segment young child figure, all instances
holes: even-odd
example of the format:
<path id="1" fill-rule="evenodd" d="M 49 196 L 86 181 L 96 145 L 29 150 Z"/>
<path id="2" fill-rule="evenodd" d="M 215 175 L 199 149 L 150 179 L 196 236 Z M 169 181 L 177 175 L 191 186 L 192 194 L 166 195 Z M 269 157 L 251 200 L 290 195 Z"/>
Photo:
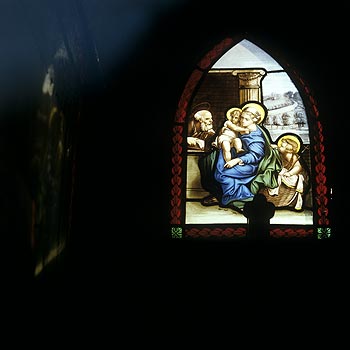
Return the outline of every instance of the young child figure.
<path id="1" fill-rule="evenodd" d="M 293 135 L 288 134 L 284 136 L 278 141 L 277 145 L 270 145 L 273 147 L 278 149 L 281 156 L 282 164 L 282 168 L 278 175 L 278 187 L 271 189 L 267 190 L 271 196 L 276 196 L 279 194 L 279 190 L 282 183 L 284 183 L 287 187 L 295 189 L 297 198 L 295 209 L 299 211 L 302 207 L 302 198 L 304 183 L 304 177 L 302 173 L 303 168 L 299 160 L 300 158 L 298 153 L 300 149 L 300 143 L 298 139 Z"/>
<path id="2" fill-rule="evenodd" d="M 227 119 L 221 129 L 219 135 L 215 139 L 212 145 L 219 149 L 222 149 L 224 158 L 226 162 L 231 161 L 231 148 L 233 147 L 236 151 L 237 154 L 245 152 L 244 151 L 241 139 L 238 136 L 239 133 L 249 133 L 249 129 L 240 126 L 240 121 L 241 109 L 236 107 L 235 107 L 228 110 L 226 114 Z"/>

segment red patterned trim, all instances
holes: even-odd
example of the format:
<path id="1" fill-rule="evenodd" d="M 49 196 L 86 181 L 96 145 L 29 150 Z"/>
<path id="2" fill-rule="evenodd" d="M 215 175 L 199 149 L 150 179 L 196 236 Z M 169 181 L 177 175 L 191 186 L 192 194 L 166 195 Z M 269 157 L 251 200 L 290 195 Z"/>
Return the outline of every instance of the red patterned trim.
<path id="1" fill-rule="evenodd" d="M 322 126 L 321 122 L 318 120 L 314 123 L 317 129 L 314 136 L 315 168 L 316 193 L 315 200 L 318 209 L 313 212 L 317 219 L 316 222 L 320 225 L 329 225 L 328 212 L 328 201 L 325 171 L 326 173 Z M 172 197 L 171 202 L 171 224 L 181 225 L 181 218 L 182 212 L 181 208 L 183 183 L 182 180 L 182 163 L 186 151 L 183 147 L 183 137 L 184 127 L 181 125 L 173 127 L 173 154 L 172 161 L 173 165 L 172 172 L 173 176 L 171 180 L 172 186 L 171 193 Z M 179 102 L 175 117 L 175 123 L 184 123 L 185 121 L 190 100 L 197 85 L 203 74 L 202 70 L 208 69 L 234 42 L 232 38 L 227 38 L 211 50 L 200 62 L 198 66 L 201 70 L 195 69 L 189 78 Z M 230 228 L 225 229 L 213 228 L 193 228 L 185 231 L 185 236 L 196 237 L 231 237 L 245 235 L 245 228 L 234 229 Z M 309 110 L 316 120 L 319 116 L 319 111 L 315 100 L 311 93 L 309 88 L 305 82 L 296 71 L 290 70 L 303 89 L 308 99 Z M 306 237 L 313 234 L 313 229 L 275 229 L 271 231 L 271 237 Z"/>
<path id="2" fill-rule="evenodd" d="M 313 229 L 307 229 L 307 230 L 299 228 L 300 229 L 294 229 L 290 228 L 284 229 L 275 228 L 277 229 L 270 230 L 270 236 L 276 238 L 282 238 L 280 237 L 289 238 L 304 238 L 313 235 Z"/>
<path id="3" fill-rule="evenodd" d="M 245 237 L 246 233 L 246 229 L 242 227 L 236 228 L 229 227 L 225 228 L 196 228 L 186 229 L 185 232 L 185 236 L 195 238 L 200 237 L 204 238 L 211 237 L 229 238 L 236 237 Z"/>
<path id="4" fill-rule="evenodd" d="M 173 153 L 172 162 L 173 163 L 171 185 L 172 183 L 171 196 L 172 196 L 171 203 L 172 208 L 170 213 L 171 219 L 171 224 L 180 224 L 181 214 L 181 205 L 182 183 L 182 164 L 183 156 L 182 158 L 183 149 L 182 145 L 183 141 L 183 133 L 184 127 L 179 125 L 173 128 L 174 135 L 172 139 L 173 141 L 173 145 L 172 149 Z"/>
<path id="5" fill-rule="evenodd" d="M 198 237 L 205 238 L 211 237 L 226 238 L 238 238 L 246 236 L 246 228 L 241 227 L 235 228 L 229 227 L 224 228 L 193 228 L 185 230 L 185 237 L 198 238 Z M 270 238 L 305 238 L 309 237 L 313 235 L 313 229 L 305 229 L 301 228 L 295 229 L 292 228 L 284 229 L 277 228 L 270 230 Z"/>
<path id="6" fill-rule="evenodd" d="M 232 46 L 234 42 L 232 38 L 226 38 L 212 49 L 212 50 L 205 55 L 198 65 L 200 69 L 206 70 L 211 67 L 216 60 L 222 56 L 225 51 Z"/>
<path id="7" fill-rule="evenodd" d="M 179 102 L 175 117 L 175 122 L 180 123 L 184 123 L 186 118 L 187 110 L 189 102 L 190 99 L 196 86 L 201 78 L 203 74 L 203 72 L 196 69 L 192 73 L 186 85 Z"/>

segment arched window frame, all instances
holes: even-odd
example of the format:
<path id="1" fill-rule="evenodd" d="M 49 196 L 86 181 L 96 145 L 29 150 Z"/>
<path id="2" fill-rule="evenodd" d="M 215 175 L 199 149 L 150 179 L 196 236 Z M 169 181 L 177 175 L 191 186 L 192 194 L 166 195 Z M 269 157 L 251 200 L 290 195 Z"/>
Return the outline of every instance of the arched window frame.
<path id="1" fill-rule="evenodd" d="M 202 225 L 185 225 L 185 212 L 184 208 L 186 179 L 186 119 L 189 112 L 190 102 L 200 82 L 214 64 L 222 55 L 239 42 L 242 38 L 225 38 L 202 58 L 190 75 L 179 101 L 175 115 L 175 124 L 173 128 L 172 143 L 172 173 L 171 180 L 170 213 L 171 236 L 174 238 L 195 237 L 240 237 L 246 233 L 246 225 L 238 224 L 230 224 L 218 225 L 214 224 Z M 303 99 L 308 118 L 310 139 L 313 195 L 314 221 L 313 225 L 308 225 L 297 227 L 286 225 L 276 225 L 270 232 L 273 237 L 311 237 L 322 238 L 330 236 L 329 201 L 325 161 L 325 153 L 323 127 L 319 117 L 320 113 L 315 99 L 308 84 L 292 66 L 286 63 L 284 67 L 286 72 L 297 87 Z"/>

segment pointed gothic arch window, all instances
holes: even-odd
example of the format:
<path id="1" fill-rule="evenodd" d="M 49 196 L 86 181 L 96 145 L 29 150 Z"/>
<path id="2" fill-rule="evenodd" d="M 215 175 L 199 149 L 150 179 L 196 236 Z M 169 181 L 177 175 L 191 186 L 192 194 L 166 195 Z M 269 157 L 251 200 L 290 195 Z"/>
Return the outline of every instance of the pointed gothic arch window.
<path id="1" fill-rule="evenodd" d="M 173 161 L 170 211 L 171 237 L 221 237 L 230 238 L 245 237 L 247 230 L 247 219 L 243 212 L 244 205 L 257 193 L 261 193 L 275 205 L 276 211 L 270 222 L 270 235 L 274 237 L 308 237 L 324 238 L 330 235 L 330 224 L 328 214 L 328 189 L 326 183 L 326 174 L 322 127 L 317 106 L 308 86 L 298 74 L 286 64 L 278 63 L 271 55 L 247 39 L 239 40 L 229 38 L 224 40 L 215 47 L 200 61 L 187 82 L 176 110 L 173 143 Z M 239 183 L 236 189 L 226 183 L 227 179 L 219 183 L 215 172 L 220 152 L 227 163 L 222 148 L 218 144 L 219 136 L 232 109 L 237 108 L 244 109 L 249 103 L 258 104 L 264 108 L 264 116 L 258 123 L 258 129 L 262 131 L 265 142 L 263 158 L 267 160 L 267 149 L 274 149 L 280 162 L 267 172 L 260 174 L 262 161 L 249 181 Z M 254 185 L 257 177 L 265 179 Z M 238 198 L 237 191 L 246 193 Z M 233 150 L 232 156 L 237 156 L 237 150 Z M 243 156 L 248 152 L 245 146 Z M 287 156 L 284 150 L 290 148 Z M 272 180 L 266 181 L 268 175 Z"/>

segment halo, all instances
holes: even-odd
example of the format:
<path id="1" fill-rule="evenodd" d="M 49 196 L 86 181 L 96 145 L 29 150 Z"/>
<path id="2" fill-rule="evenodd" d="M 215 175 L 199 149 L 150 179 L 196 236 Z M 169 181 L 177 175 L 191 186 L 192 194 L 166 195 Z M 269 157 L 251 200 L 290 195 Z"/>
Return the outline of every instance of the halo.
<path id="1" fill-rule="evenodd" d="M 240 111 L 241 113 L 242 109 L 237 107 L 232 107 L 234 108 L 230 108 L 226 113 L 226 118 L 229 119 L 229 116 L 230 118 L 232 112 L 236 110 Z"/>
<path id="2" fill-rule="evenodd" d="M 265 111 L 265 110 L 260 104 L 256 103 L 247 103 L 242 107 L 242 111 L 247 108 L 252 108 L 256 110 L 260 115 L 260 120 L 256 123 L 259 124 L 264 120 L 266 112 Z"/>
<path id="3" fill-rule="evenodd" d="M 191 114 L 193 114 L 193 115 L 197 112 L 201 110 L 210 110 L 211 108 L 211 106 L 209 102 L 202 102 L 197 104 L 191 108 Z"/>
<path id="4" fill-rule="evenodd" d="M 281 147 L 281 144 L 283 139 L 287 139 L 292 141 L 296 143 L 297 144 L 296 153 L 298 153 L 300 149 L 300 143 L 299 139 L 296 136 L 288 134 L 286 135 L 281 136 L 281 137 L 278 141 L 277 143 L 278 147 Z"/>

